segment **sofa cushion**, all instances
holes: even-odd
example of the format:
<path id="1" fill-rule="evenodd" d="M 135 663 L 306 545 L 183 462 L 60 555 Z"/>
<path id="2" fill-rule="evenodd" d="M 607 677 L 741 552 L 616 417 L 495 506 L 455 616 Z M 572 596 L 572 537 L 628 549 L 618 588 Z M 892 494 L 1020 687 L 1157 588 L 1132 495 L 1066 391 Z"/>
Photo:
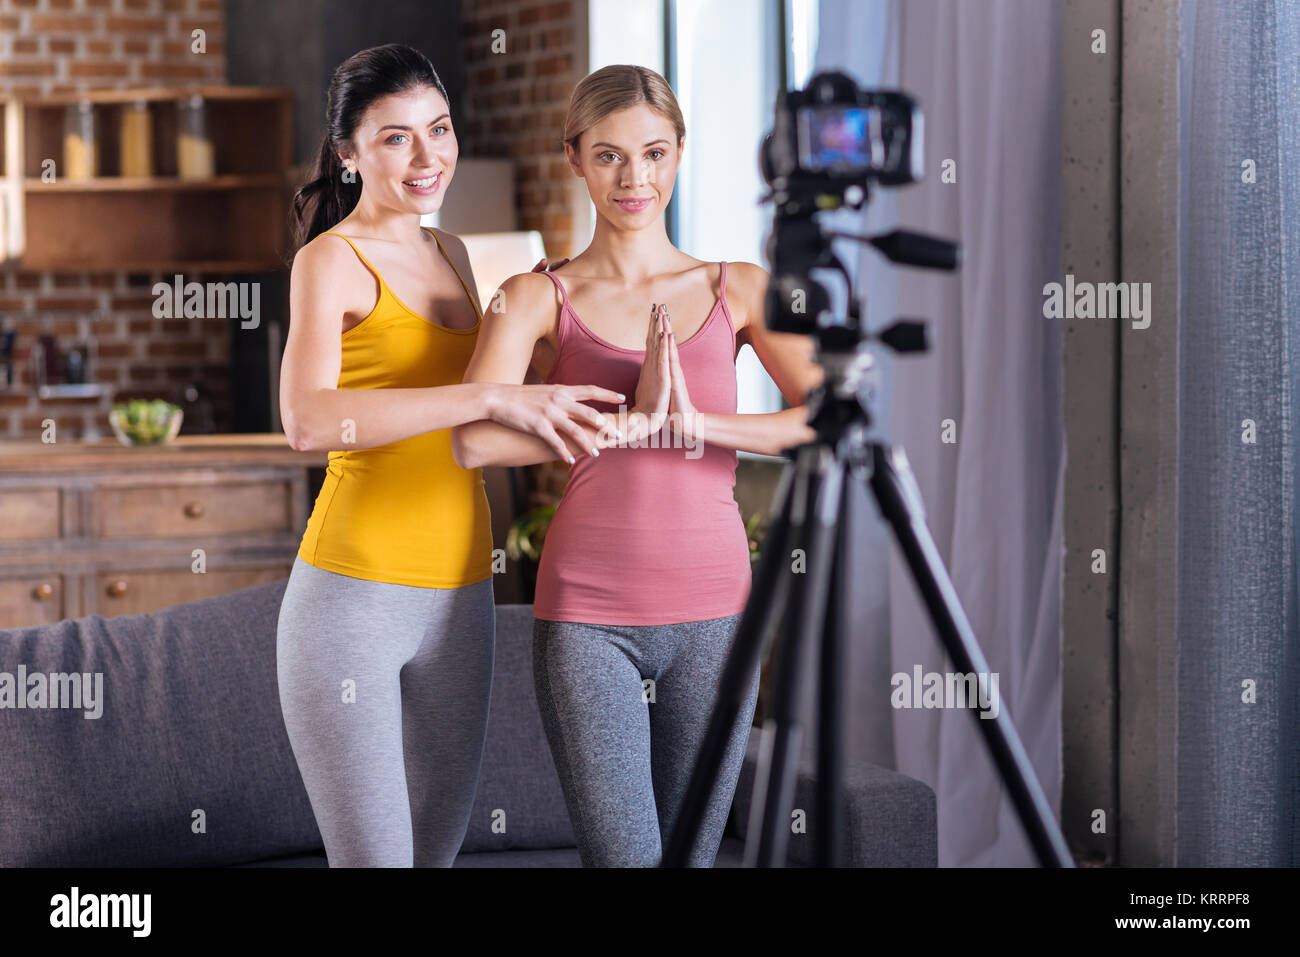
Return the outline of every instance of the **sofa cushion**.
<path id="1" fill-rule="evenodd" d="M 462 853 L 517 849 L 576 848 L 576 841 L 537 704 L 532 669 L 532 606 L 525 604 L 496 605 L 496 633 L 494 671 L 484 754 L 474 806 Z M 494 820 L 505 826 L 494 832 Z"/>
<path id="2" fill-rule="evenodd" d="M 845 760 L 841 785 L 843 821 L 844 865 L 858 867 L 937 867 L 937 799 L 931 787 L 899 772 L 854 759 Z M 788 840 L 786 867 L 813 867 L 816 859 L 816 778 L 811 755 L 803 754 L 799 761 L 792 807 L 805 811 L 806 831 L 791 834 Z M 755 727 L 751 732 L 742 773 L 739 778 L 728 823 L 728 835 L 744 841 L 753 804 L 758 765 L 763 746 L 763 730 Z"/>
<path id="3" fill-rule="evenodd" d="M 287 737 L 279 705 L 275 654 L 278 613 L 285 580 L 142 615 L 106 619 L 98 615 L 45 626 L 0 631 L 0 683 L 4 675 L 64 673 L 102 674 L 101 715 L 91 718 L 85 709 L 0 707 L 0 866 L 136 866 L 215 865 L 304 853 L 321 847 L 321 840 Z M 200 810 L 206 830 L 195 833 Z"/>

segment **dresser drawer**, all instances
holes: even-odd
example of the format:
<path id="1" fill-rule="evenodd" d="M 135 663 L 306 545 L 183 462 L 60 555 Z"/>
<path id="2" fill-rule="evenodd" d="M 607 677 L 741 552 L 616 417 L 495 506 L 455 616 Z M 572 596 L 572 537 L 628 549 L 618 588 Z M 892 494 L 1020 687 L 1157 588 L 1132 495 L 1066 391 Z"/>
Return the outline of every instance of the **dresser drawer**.
<path id="1" fill-rule="evenodd" d="M 60 536 L 60 520 L 61 490 L 57 488 L 0 489 L 0 541 L 17 541 L 56 538 Z"/>
<path id="2" fill-rule="evenodd" d="M 41 576 L 33 576 L 14 579 L 0 579 L 0 629 L 43 625 L 57 622 L 65 618 L 65 585 L 63 576 L 55 573 Z"/>
<path id="3" fill-rule="evenodd" d="M 291 483 L 288 479 L 245 483 L 103 487 L 93 491 L 94 530 L 98 536 L 118 538 L 214 535 L 289 530 L 291 521 Z"/>
<path id="4" fill-rule="evenodd" d="M 154 612 L 161 608 L 289 578 L 292 564 L 259 568 L 216 570 L 198 574 L 187 570 L 101 573 L 98 577 L 97 610 L 106 617 Z"/>

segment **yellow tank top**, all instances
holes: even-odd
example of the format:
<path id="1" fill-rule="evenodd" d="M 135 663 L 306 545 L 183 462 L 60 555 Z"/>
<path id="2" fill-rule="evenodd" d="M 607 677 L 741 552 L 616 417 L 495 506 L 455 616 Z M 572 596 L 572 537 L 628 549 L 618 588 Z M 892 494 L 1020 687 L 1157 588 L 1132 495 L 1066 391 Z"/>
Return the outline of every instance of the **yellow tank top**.
<path id="1" fill-rule="evenodd" d="M 374 448 L 330 451 L 326 475 L 297 553 L 306 562 L 323 569 L 366 580 L 433 588 L 457 588 L 492 578 L 489 507 L 481 469 L 462 470 L 453 457 L 450 428 L 419 435 Z M 351 240 L 344 238 L 379 282 L 380 294 L 374 309 L 360 323 L 343 333 L 339 389 L 419 388 L 461 383 L 476 344 L 482 316 L 478 303 L 433 231 L 429 230 L 471 300 L 478 320 L 472 328 L 461 331 L 436 324 L 406 308 Z M 340 423 L 340 436 L 346 442 L 345 423 Z"/>

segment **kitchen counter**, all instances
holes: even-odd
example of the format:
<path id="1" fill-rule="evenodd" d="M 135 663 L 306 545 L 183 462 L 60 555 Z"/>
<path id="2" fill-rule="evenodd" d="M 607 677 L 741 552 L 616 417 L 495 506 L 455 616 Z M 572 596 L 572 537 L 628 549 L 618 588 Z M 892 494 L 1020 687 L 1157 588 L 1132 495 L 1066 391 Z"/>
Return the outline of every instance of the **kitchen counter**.
<path id="1" fill-rule="evenodd" d="M 188 467 L 239 461 L 253 463 L 298 465 L 325 467 L 329 453 L 322 451 L 299 451 L 292 449 L 283 433 L 258 433 L 251 434 L 180 435 L 165 445 L 126 446 L 112 436 L 93 442 L 84 442 L 75 440 L 45 443 L 36 440 L 0 441 L 0 473 L 88 468 L 130 464 L 134 467 Z"/>

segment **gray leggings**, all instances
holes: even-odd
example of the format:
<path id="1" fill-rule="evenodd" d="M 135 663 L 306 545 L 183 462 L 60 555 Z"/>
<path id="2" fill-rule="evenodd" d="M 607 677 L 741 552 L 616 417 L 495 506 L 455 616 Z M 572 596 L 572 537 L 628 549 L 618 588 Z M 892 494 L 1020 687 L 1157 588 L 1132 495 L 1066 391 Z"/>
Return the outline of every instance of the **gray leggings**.
<path id="1" fill-rule="evenodd" d="M 678 814 L 714 702 L 717 686 L 741 616 L 655 626 L 581 624 L 534 619 L 534 679 L 538 702 L 584 866 L 657 867 Z M 715 863 L 744 756 L 757 699 L 759 671 L 755 668 L 745 705 L 735 726 L 688 866 L 709 868 Z"/>
<path id="2" fill-rule="evenodd" d="M 495 613 L 492 580 L 456 589 L 424 588 L 363 580 L 320 569 L 296 558 L 279 613 L 277 652 L 279 696 L 287 732 L 331 866 L 450 867 L 467 832 L 484 748 L 494 655 Z"/>

